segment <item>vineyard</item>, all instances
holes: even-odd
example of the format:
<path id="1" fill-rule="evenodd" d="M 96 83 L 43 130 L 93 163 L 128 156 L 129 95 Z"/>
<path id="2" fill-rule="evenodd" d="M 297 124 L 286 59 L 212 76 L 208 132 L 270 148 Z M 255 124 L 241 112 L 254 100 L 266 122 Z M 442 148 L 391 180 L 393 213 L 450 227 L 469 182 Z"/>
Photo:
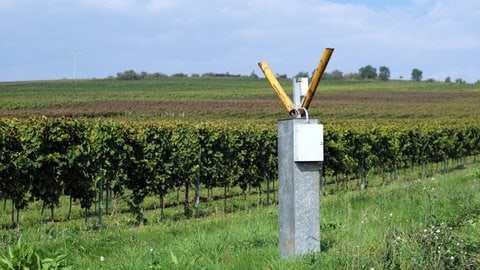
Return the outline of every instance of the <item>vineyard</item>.
<path id="1" fill-rule="evenodd" d="M 133 81 L 105 80 L 67 80 L 0 83 L 0 227 L 0 267 L 27 258 L 57 264 L 71 265 L 78 269 L 385 269 L 476 269 L 480 262 L 478 234 L 480 226 L 479 196 L 480 112 L 480 84 L 397 81 L 322 81 L 308 113 L 324 125 L 325 161 L 319 165 L 321 186 L 321 252 L 293 260 L 281 260 L 278 255 L 277 120 L 288 116 L 264 79 L 247 77 L 221 78 L 196 77 L 192 78 L 165 78 Z M 283 88 L 291 90 L 292 80 L 279 78 Z"/>
<path id="2" fill-rule="evenodd" d="M 266 187 L 267 199 L 274 190 L 277 171 L 277 142 L 275 126 L 250 122 L 239 123 L 172 121 L 144 121 L 106 120 L 79 118 L 63 118 L 32 117 L 23 119 L 4 119 L 0 121 L 0 191 L 3 199 L 12 201 L 11 216 L 12 225 L 18 223 L 20 212 L 32 201 L 41 200 L 43 207 L 50 210 L 51 219 L 62 195 L 70 196 L 70 205 L 78 201 L 87 218 L 89 209 L 96 203 L 99 190 L 105 190 L 107 204 L 120 199 L 126 200 L 138 224 L 144 223 L 142 204 L 146 197 L 151 196 L 158 198 L 162 211 L 165 207 L 164 198 L 167 194 L 183 190 L 185 214 L 188 218 L 193 215 L 193 201 L 199 200 L 199 189 L 211 190 L 220 188 L 224 190 L 223 198 L 227 199 L 227 190 L 234 187 L 240 188 L 243 195 L 251 188 L 258 189 L 259 194 Z M 369 184 L 369 175 L 380 175 L 384 182 L 396 181 L 399 170 L 420 168 L 418 178 L 433 174 L 434 164 L 442 164 L 440 172 L 446 172 L 454 166 L 464 166 L 468 157 L 473 157 L 475 161 L 480 153 L 480 125 L 459 124 L 452 126 L 439 126 L 422 124 L 414 126 L 377 126 L 372 128 L 367 126 L 331 127 L 325 130 L 325 160 L 321 167 L 323 186 L 334 183 L 347 185 L 356 179 L 356 188 L 365 189 Z"/>
<path id="3" fill-rule="evenodd" d="M 248 193 L 252 188 L 267 195 L 266 203 L 271 203 L 270 194 L 274 194 L 277 171 L 277 159 L 276 120 L 285 117 L 285 113 L 264 79 L 247 77 L 229 78 L 164 78 L 156 80 L 128 81 L 106 80 L 52 81 L 0 83 L 0 181 L 0 193 L 5 202 L 12 202 L 11 223 L 18 224 L 21 211 L 34 201 L 40 201 L 44 209 L 49 209 L 52 221 L 61 196 L 68 195 L 71 204 L 80 204 L 86 218 L 92 206 L 101 206 L 99 195 L 106 194 L 105 201 L 107 212 L 120 200 L 126 201 L 138 224 L 142 223 L 142 203 L 146 197 L 156 197 L 163 212 L 165 206 L 164 197 L 172 193 L 184 192 L 183 204 L 187 218 L 192 215 L 192 202 L 199 202 L 200 190 L 207 190 L 207 201 L 212 199 L 214 190 L 222 190 L 225 205 L 230 189 L 240 190 L 240 194 Z M 478 84 L 461 84 L 399 81 L 383 82 L 361 81 L 323 81 L 310 113 L 325 125 L 325 160 L 320 168 L 323 187 L 324 194 L 333 193 L 337 189 L 363 189 L 371 185 L 379 185 L 396 180 L 401 172 L 411 172 L 417 177 L 424 177 L 465 165 L 469 159 L 476 160 L 480 150 L 479 101 Z M 291 88 L 291 79 L 279 79 L 286 90 Z"/>

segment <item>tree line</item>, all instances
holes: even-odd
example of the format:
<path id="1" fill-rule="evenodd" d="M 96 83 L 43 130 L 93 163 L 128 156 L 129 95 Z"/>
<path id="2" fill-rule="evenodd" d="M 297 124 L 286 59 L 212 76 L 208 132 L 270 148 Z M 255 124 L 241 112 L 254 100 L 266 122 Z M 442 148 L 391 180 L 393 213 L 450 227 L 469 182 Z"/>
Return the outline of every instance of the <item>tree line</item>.
<path id="1" fill-rule="evenodd" d="M 171 77 L 175 78 L 188 77 L 194 78 L 199 77 L 243 77 L 258 78 L 258 76 L 253 70 L 249 75 L 222 73 L 207 72 L 202 74 L 196 73 L 189 74 L 183 73 L 176 73 L 169 75 L 160 72 L 150 73 L 144 72 L 146 71 L 138 72 L 131 70 L 127 70 L 122 72 L 118 72 L 115 77 L 111 76 L 108 79 L 127 80 L 158 79 Z M 385 66 L 380 66 L 377 72 L 377 68 L 371 65 L 367 65 L 358 69 L 358 72 L 354 72 L 344 73 L 337 69 L 330 72 L 325 72 L 322 77 L 323 80 L 374 80 L 387 81 L 391 79 L 391 73 L 389 67 Z M 423 71 L 415 67 L 411 72 L 410 80 L 415 81 L 423 81 Z M 306 77 L 310 77 L 309 72 L 301 71 L 296 74 L 293 78 Z M 276 74 L 277 78 L 287 79 L 289 77 L 285 74 Z M 466 83 L 462 78 L 455 79 L 455 83 Z M 452 80 L 449 76 L 445 78 L 444 82 L 451 84 Z M 435 81 L 432 79 L 428 79 L 425 81 Z M 401 75 L 399 79 L 405 79 Z"/>
<path id="2" fill-rule="evenodd" d="M 209 72 L 201 74 L 193 73 L 189 76 L 188 74 L 184 73 L 175 73 L 169 76 L 163 73 L 158 72 L 154 73 L 148 73 L 144 71 L 140 72 L 137 72 L 133 70 L 128 70 L 117 73 L 116 77 L 109 77 L 109 79 L 126 80 L 130 80 L 153 79 L 158 79 L 171 77 L 175 78 L 188 77 L 196 78 L 194 77 L 254 77 L 259 78 L 253 71 L 249 76 L 238 74 L 230 74 L 229 72 L 223 73 L 217 73 Z"/>
<path id="3" fill-rule="evenodd" d="M 359 68 L 358 72 L 352 72 L 344 74 L 341 70 L 335 70 L 329 73 L 325 73 L 322 78 L 328 80 L 377 80 L 386 81 L 390 80 L 391 76 L 390 69 L 386 66 L 381 66 L 377 69 L 371 65 L 369 65 Z M 421 81 L 423 78 L 423 71 L 417 68 L 414 68 L 411 73 L 411 76 L 410 80 L 415 81 Z M 308 76 L 308 72 L 303 72 L 296 75 L 296 76 Z M 400 79 L 404 79 L 401 76 Z"/>

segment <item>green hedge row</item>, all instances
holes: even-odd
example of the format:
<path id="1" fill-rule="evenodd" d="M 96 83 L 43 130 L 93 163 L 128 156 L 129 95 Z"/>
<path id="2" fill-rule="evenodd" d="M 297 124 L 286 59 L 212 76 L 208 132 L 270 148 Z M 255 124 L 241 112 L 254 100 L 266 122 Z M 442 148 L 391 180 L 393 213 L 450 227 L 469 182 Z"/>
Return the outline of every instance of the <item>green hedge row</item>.
<path id="1" fill-rule="evenodd" d="M 137 222 L 143 222 L 140 207 L 146 196 L 158 196 L 162 204 L 164 196 L 180 187 L 184 187 L 186 199 L 188 203 L 189 190 L 199 184 L 206 188 L 239 186 L 244 191 L 249 187 L 259 187 L 264 181 L 273 181 L 277 176 L 277 136 L 275 126 L 252 123 L 199 123 L 174 121 L 170 122 L 143 122 L 139 123 L 103 120 L 41 117 L 26 119 L 0 119 L 0 196 L 5 199 L 11 199 L 17 215 L 32 199 L 41 200 L 51 211 L 52 216 L 62 194 L 80 202 L 81 207 L 87 211 L 94 203 L 100 184 L 109 188 L 117 195 L 127 194 L 130 207 L 137 216 Z M 480 126 L 458 126 L 454 128 L 444 127 L 421 127 L 399 128 L 394 126 L 369 128 L 365 126 L 344 128 L 336 127 L 326 127 L 324 136 L 325 144 L 325 160 L 323 164 L 323 174 L 327 176 L 357 175 L 364 178 L 365 173 L 375 167 L 390 170 L 480 154 Z M 12 222 L 15 222 L 14 212 L 12 208 Z"/>

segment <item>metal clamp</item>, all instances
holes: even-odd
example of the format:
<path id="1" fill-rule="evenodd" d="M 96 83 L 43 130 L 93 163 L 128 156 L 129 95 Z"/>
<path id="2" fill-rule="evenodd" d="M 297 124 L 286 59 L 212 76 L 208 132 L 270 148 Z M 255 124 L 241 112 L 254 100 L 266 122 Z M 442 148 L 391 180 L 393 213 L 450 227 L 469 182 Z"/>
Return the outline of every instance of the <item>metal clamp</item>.
<path id="1" fill-rule="evenodd" d="M 303 115 L 305 115 L 306 119 L 306 123 L 309 123 L 309 116 L 308 111 L 307 109 L 302 107 L 302 108 L 295 109 L 293 112 L 295 113 L 292 116 L 296 118 L 302 118 Z"/>

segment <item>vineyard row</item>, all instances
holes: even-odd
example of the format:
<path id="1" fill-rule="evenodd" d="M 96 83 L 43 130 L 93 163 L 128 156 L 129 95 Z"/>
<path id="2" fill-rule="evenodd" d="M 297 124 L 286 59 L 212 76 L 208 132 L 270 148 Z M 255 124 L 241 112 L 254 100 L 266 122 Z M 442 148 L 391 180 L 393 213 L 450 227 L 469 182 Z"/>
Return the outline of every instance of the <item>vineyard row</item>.
<path id="1" fill-rule="evenodd" d="M 180 187 L 185 189 L 187 199 L 189 189 L 200 184 L 207 189 L 237 186 L 244 191 L 249 187 L 258 187 L 266 181 L 273 181 L 277 176 L 277 134 L 274 126 L 251 123 L 236 123 L 147 122 L 137 123 L 102 120 L 42 117 L 18 120 L 14 119 L 0 119 L 0 198 L 12 200 L 12 223 L 15 223 L 14 208 L 17 214 L 16 223 L 20 210 L 26 207 L 31 200 L 41 200 L 51 211 L 52 217 L 61 195 L 68 195 L 72 200 L 79 201 L 86 214 L 95 201 L 100 184 L 112 190 L 114 196 L 127 195 L 132 212 L 136 213 L 138 222 L 142 221 L 141 205 L 146 196 L 157 196 L 162 204 L 165 196 Z M 415 166 L 478 155 L 480 151 L 480 127 L 473 125 L 458 125 L 452 128 L 446 126 L 428 127 L 362 126 L 345 128 L 335 127 L 325 128 L 324 145 L 325 160 L 322 167 L 322 175 L 328 177 L 355 175 L 363 179 L 366 173 L 374 168 L 381 168 L 388 171 Z"/>

